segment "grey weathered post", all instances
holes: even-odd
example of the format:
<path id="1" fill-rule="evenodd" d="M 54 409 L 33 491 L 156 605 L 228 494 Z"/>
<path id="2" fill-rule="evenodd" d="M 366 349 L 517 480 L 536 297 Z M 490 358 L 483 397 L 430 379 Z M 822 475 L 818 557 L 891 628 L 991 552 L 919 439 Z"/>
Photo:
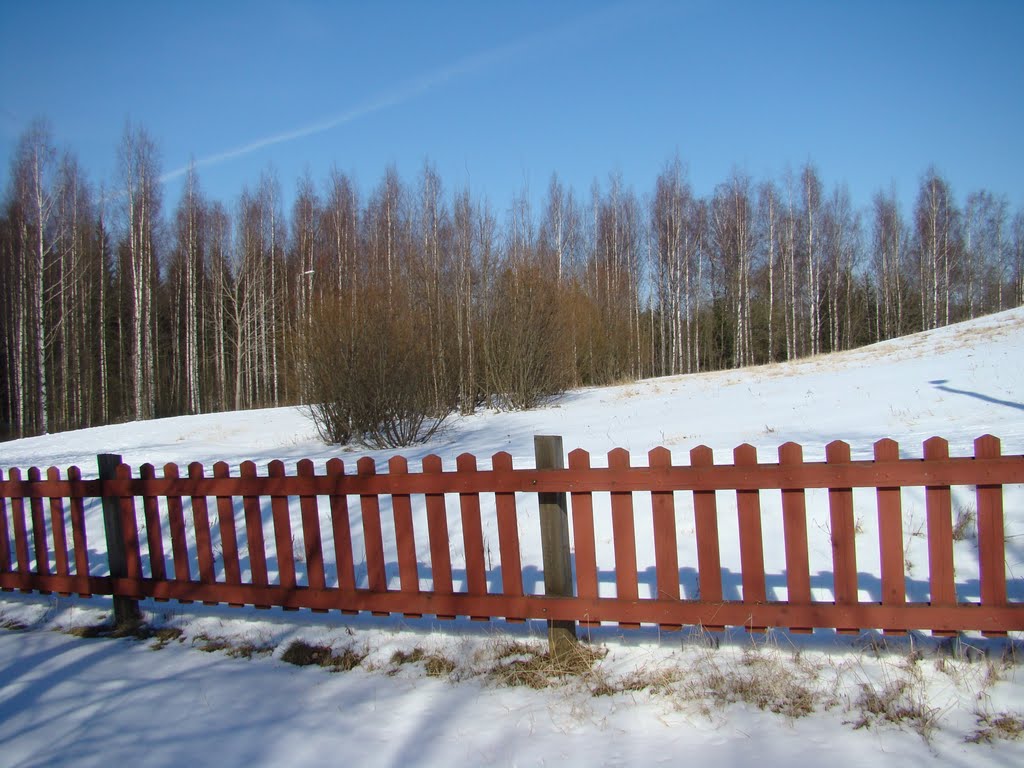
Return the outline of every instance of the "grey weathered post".
<path id="1" fill-rule="evenodd" d="M 127 561 L 124 540 L 124 535 L 120 513 L 120 501 L 117 497 L 103 496 L 102 504 L 105 534 L 110 574 L 112 578 L 127 578 Z M 137 623 L 142 619 L 137 600 L 115 595 L 113 597 L 114 619 L 117 628 Z M 101 481 L 111 480 L 115 478 L 116 469 L 122 462 L 122 456 L 114 454 L 99 454 L 97 458 L 99 477 Z"/>
<path id="2" fill-rule="evenodd" d="M 574 593 L 572 578 L 567 507 L 567 498 L 565 493 L 540 492 L 538 496 L 539 504 L 545 590 L 546 595 L 573 597 Z M 563 443 L 560 436 L 538 436 L 534 437 L 536 468 L 541 469 L 564 469 Z M 548 620 L 549 650 L 554 657 L 572 650 L 576 642 L 576 622 L 572 620 Z"/>

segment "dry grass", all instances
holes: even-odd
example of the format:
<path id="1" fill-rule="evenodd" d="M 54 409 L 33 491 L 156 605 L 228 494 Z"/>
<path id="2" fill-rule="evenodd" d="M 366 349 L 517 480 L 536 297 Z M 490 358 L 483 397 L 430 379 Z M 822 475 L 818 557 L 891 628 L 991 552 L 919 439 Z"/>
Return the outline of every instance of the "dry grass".
<path id="1" fill-rule="evenodd" d="M 957 505 L 956 514 L 953 530 L 953 537 L 954 541 L 973 541 L 977 535 L 977 514 L 975 508 L 969 505 Z"/>
<path id="2" fill-rule="evenodd" d="M 394 652 L 389 662 L 397 667 L 405 665 L 422 663 L 427 676 L 440 678 L 451 676 L 457 666 L 455 662 L 440 654 L 426 652 L 421 647 L 416 647 L 411 652 L 399 651 Z M 397 669 L 389 673 L 394 675 Z"/>
<path id="3" fill-rule="evenodd" d="M 240 643 L 242 644 L 232 645 L 226 651 L 227 655 L 233 658 L 251 659 L 255 657 L 270 655 L 273 651 L 273 647 L 265 645 L 259 645 L 252 643 Z"/>
<path id="4" fill-rule="evenodd" d="M 616 682 L 603 675 L 596 676 L 595 684 L 591 688 L 592 695 L 597 696 L 616 695 L 622 693 L 632 693 L 647 691 L 652 695 L 668 695 L 673 691 L 673 687 L 683 678 L 683 672 L 675 666 L 659 666 L 645 665 L 631 672 Z"/>
<path id="5" fill-rule="evenodd" d="M 889 724 L 902 727 L 908 727 L 928 740 L 937 726 L 939 710 L 927 706 L 922 689 L 905 679 L 888 681 L 880 687 L 867 683 L 861 684 L 861 693 L 853 705 L 858 717 L 851 722 L 856 730 L 880 724 Z"/>
<path id="6" fill-rule="evenodd" d="M 227 638 L 216 638 L 203 634 L 198 634 L 192 638 L 191 644 L 194 648 L 207 653 L 211 653 L 221 651 L 225 651 L 232 648 L 232 644 Z"/>
<path id="7" fill-rule="evenodd" d="M 81 638 L 129 638 L 139 640 L 156 640 L 150 648 L 157 650 L 164 648 L 173 640 L 181 641 L 183 633 L 181 629 L 170 627 L 155 627 L 142 623 L 119 626 L 113 624 L 106 623 L 102 624 L 78 626 L 64 630 L 65 634 Z"/>
<path id="8" fill-rule="evenodd" d="M 855 718 L 847 722 L 857 729 L 886 725 L 909 729 L 917 733 L 928 743 L 937 727 L 943 710 L 930 705 L 927 685 L 920 663 L 924 657 L 920 650 L 913 648 L 893 666 L 882 660 L 881 668 L 882 676 L 881 681 L 863 680 L 858 685 L 859 693 L 848 708 Z"/>
<path id="9" fill-rule="evenodd" d="M 818 682 L 821 671 L 819 667 L 806 661 L 799 653 L 789 655 L 773 650 L 752 649 L 745 652 L 739 664 L 721 663 L 713 652 L 705 652 L 687 667 L 678 684 L 669 690 L 679 706 L 694 705 L 706 715 L 710 715 L 712 707 L 720 709 L 728 705 L 744 703 L 792 719 L 804 717 L 816 710 L 816 702 L 828 709 L 836 703 L 833 697 L 824 695 Z"/>
<path id="10" fill-rule="evenodd" d="M 496 647 L 494 654 L 495 663 L 489 674 L 490 678 L 501 685 L 512 686 L 524 686 L 539 690 L 570 679 L 580 679 L 592 674 L 595 663 L 605 657 L 607 650 L 603 648 L 596 648 L 580 643 L 560 654 L 553 655 L 541 646 L 514 641 L 503 641 Z"/>
<path id="11" fill-rule="evenodd" d="M 223 651 L 230 657 L 234 658 L 251 659 L 255 657 L 268 655 L 273 652 L 273 647 L 268 645 L 249 642 L 236 642 L 228 638 L 220 637 L 213 637 L 203 634 L 192 637 L 192 646 L 201 651 L 210 653 Z"/>
<path id="12" fill-rule="evenodd" d="M 291 643 L 281 656 L 282 661 L 298 666 L 320 666 L 335 672 L 340 671 L 350 671 L 360 666 L 368 653 L 357 651 L 351 647 L 344 648 L 340 653 L 336 654 L 330 646 L 313 645 L 297 639 Z"/>
<path id="13" fill-rule="evenodd" d="M 977 719 L 977 727 L 975 733 L 965 739 L 965 742 L 979 744 L 983 743 L 990 744 L 1000 740 L 1017 741 L 1024 738 L 1024 718 L 1017 714 L 1003 713 L 997 715 L 990 715 L 978 714 Z"/>

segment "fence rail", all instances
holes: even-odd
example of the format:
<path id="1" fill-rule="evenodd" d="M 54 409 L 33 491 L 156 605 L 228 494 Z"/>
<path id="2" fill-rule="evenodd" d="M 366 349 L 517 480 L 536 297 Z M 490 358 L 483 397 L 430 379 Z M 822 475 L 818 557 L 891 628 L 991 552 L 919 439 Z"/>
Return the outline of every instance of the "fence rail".
<path id="1" fill-rule="evenodd" d="M 515 469 L 509 453 L 494 454 L 490 469 L 480 469 L 473 455 L 458 456 L 455 470 L 443 470 L 439 456 L 425 456 L 420 471 L 410 471 L 406 458 L 392 457 L 384 474 L 366 457 L 349 473 L 340 459 L 329 460 L 322 474 L 305 458 L 292 476 L 278 460 L 261 477 L 253 462 L 243 462 L 234 478 L 224 462 L 213 465 L 211 477 L 201 464 L 164 466 L 161 477 L 150 463 L 135 475 L 122 463 L 109 479 L 83 480 L 81 470 L 12 469 L 0 477 L 0 589 L 216 603 L 419 616 L 523 619 L 640 625 L 768 628 L 907 631 L 920 628 L 944 635 L 974 629 L 994 636 L 1024 629 L 1024 603 L 1008 599 L 1003 485 L 1024 484 L 1024 456 L 1002 456 L 999 439 L 987 435 L 975 441 L 973 456 L 950 457 L 945 439 L 926 440 L 923 459 L 901 459 L 894 440 L 876 442 L 873 460 L 852 461 L 847 443 L 829 443 L 825 462 L 805 462 L 799 444 L 781 445 L 777 462 L 761 463 L 752 445 L 736 447 L 732 464 L 715 464 L 711 448 L 693 448 L 688 465 L 675 465 L 667 448 L 652 449 L 646 466 L 632 467 L 626 450 L 611 450 L 605 468 L 593 468 L 587 451 L 571 451 L 565 469 Z M 570 595 L 530 594 L 524 588 L 520 522 L 534 495 L 566 494 L 572 531 L 561 546 L 571 548 L 575 565 Z M 973 486 L 977 518 L 978 602 L 958 601 L 954 560 L 952 486 Z M 908 601 L 901 488 L 924 488 L 929 601 Z M 859 594 L 854 489 L 875 489 L 881 599 L 867 602 Z M 814 600 L 809 562 L 807 490 L 826 489 L 833 600 Z M 780 493 L 786 600 L 770 600 L 765 571 L 763 494 Z M 718 507 L 722 491 L 735 493 L 742 599 L 725 598 Z M 698 599 L 686 599 L 680 586 L 679 493 L 691 494 L 695 544 Z M 594 498 L 609 497 L 615 596 L 600 594 Z M 654 597 L 640 597 L 637 555 L 637 501 L 650 511 L 653 541 Z M 96 563 L 87 541 L 86 504 L 104 498 L 108 563 Z M 482 524 L 481 494 L 492 495 L 501 580 L 489 575 Z M 457 498 L 465 576 L 455 580 L 446 498 Z M 386 562 L 384 528 L 394 532 L 394 562 Z M 289 499 L 298 499 L 298 515 L 291 514 Z M 382 500 L 392 511 L 385 527 Z"/>

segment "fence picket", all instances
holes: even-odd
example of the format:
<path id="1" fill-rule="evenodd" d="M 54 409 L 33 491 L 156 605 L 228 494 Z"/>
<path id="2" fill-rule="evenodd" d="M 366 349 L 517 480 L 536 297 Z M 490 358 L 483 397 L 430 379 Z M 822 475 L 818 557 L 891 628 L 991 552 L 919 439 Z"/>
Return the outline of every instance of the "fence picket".
<path id="1" fill-rule="evenodd" d="M 416 551 L 416 546 L 410 495 L 395 492 L 392 496 L 392 501 L 401 592 L 416 593 L 420 592 Z M 389 474 L 397 479 L 400 486 L 402 477 L 408 475 L 408 462 L 403 456 L 394 456 L 388 462 Z M 422 614 L 414 613 L 404 613 L 407 618 L 420 618 Z"/>
<path id="2" fill-rule="evenodd" d="M 427 511 L 428 529 L 431 557 L 432 591 L 440 595 L 449 595 L 453 593 L 453 586 L 450 547 L 447 519 L 447 511 L 444 495 L 440 493 L 426 494 L 425 500 Z M 423 472 L 428 475 L 440 474 L 443 468 L 441 457 L 432 454 L 425 457 L 422 461 Z M 454 620 L 454 615 L 438 614 L 437 619 Z"/>
<path id="3" fill-rule="evenodd" d="M 1002 485 L 978 485 L 976 490 L 977 512 L 977 532 L 979 556 L 981 604 L 987 606 L 1001 606 L 1007 603 L 1005 544 Z M 975 457 L 979 459 L 1000 457 L 1001 453 L 1001 443 L 997 437 L 986 435 L 974 440 Z M 987 632 L 988 636 L 1006 636 L 1006 632 Z"/>
<path id="4" fill-rule="evenodd" d="M 657 592 L 655 598 L 660 599 L 678 600 L 680 596 L 678 550 L 676 532 L 676 518 L 674 502 L 674 493 L 670 491 L 655 491 L 651 493 Z M 672 464 L 671 454 L 667 448 L 657 447 L 648 452 L 648 465 L 653 468 L 670 468 Z M 681 624 L 661 624 L 663 630 L 681 630 Z"/>
<path id="5" fill-rule="evenodd" d="M 571 493 L 572 531 L 572 539 L 575 552 L 576 594 L 582 598 L 596 598 L 598 594 L 598 580 L 595 545 L 595 534 L 592 493 L 588 491 Z M 591 465 L 589 453 L 582 449 L 575 449 L 568 454 L 568 465 L 570 470 L 588 471 Z M 600 626 L 600 621 L 587 619 L 580 621 L 581 626 Z"/>
<path id="6" fill-rule="evenodd" d="M 284 482 L 275 484 L 276 493 L 271 493 L 271 513 L 273 522 L 276 558 L 278 567 L 278 583 L 287 590 L 294 590 L 296 586 L 296 575 L 294 559 L 294 545 L 291 527 L 287 493 L 283 488 Z M 273 479 L 283 481 L 286 476 L 283 461 L 275 460 L 268 464 L 268 476 Z"/>
<path id="7" fill-rule="evenodd" d="M 84 500 L 80 494 L 71 494 L 70 499 L 70 512 L 72 531 L 72 541 L 75 563 L 75 572 L 77 576 L 89 576 L 88 550 L 85 521 Z M 73 484 L 78 484 L 82 481 L 81 470 L 76 466 L 70 466 L 67 472 L 67 479 Z M 91 597 L 89 593 L 82 593 L 82 597 Z M 0 516 L 4 509 L 0 503 Z"/>
<path id="8" fill-rule="evenodd" d="M 956 603 L 954 576 L 952 529 L 951 491 L 948 485 L 926 487 L 926 506 L 929 559 L 929 576 L 931 596 L 931 604 L 935 606 L 950 606 Z M 939 460 L 948 457 L 948 442 L 942 438 L 934 437 L 924 442 L 924 461 Z M 939 635 L 950 635 L 946 631 Z"/>
<path id="9" fill-rule="evenodd" d="M 299 496 L 301 521 L 308 586 L 317 589 L 324 589 L 326 585 L 319 513 L 318 501 L 315 495 L 304 494 Z M 315 474 L 313 462 L 308 459 L 303 459 L 298 462 L 297 473 L 299 477 L 312 478 Z"/>
<path id="10" fill-rule="evenodd" d="M 343 460 L 332 458 L 326 465 L 327 474 L 334 482 L 334 492 L 329 495 L 338 583 L 339 590 L 352 593 L 355 589 L 354 562 L 351 535 L 351 528 L 347 498 L 344 493 L 338 493 L 337 490 L 344 478 L 345 473 Z M 356 612 L 343 608 L 344 613 L 354 613 Z"/>
<path id="11" fill-rule="evenodd" d="M 69 566 L 65 515 L 62 497 L 50 497 L 50 520 L 55 556 L 55 568 L 57 575 L 69 576 Z M 50 467 L 47 471 L 47 481 L 60 481 L 61 471 L 56 467 Z M 67 596 L 71 593 L 61 592 L 61 596 Z"/>
<path id="12" fill-rule="evenodd" d="M 48 545 L 42 498 L 34 496 L 30 498 L 32 526 L 33 547 L 35 556 L 35 573 L 46 576 L 50 574 Z M 29 467 L 27 480 L 38 483 L 41 479 L 41 473 L 39 467 Z M 42 594 L 51 594 L 46 589 Z"/>
<path id="13" fill-rule="evenodd" d="M 695 515 L 695 533 L 697 541 L 699 600 L 711 603 L 721 603 L 723 598 L 716 496 L 715 491 L 693 491 Z M 713 452 L 708 446 L 697 446 L 690 451 L 691 466 L 698 469 L 707 468 L 714 466 Z M 710 631 L 720 631 L 724 629 L 724 625 L 712 624 L 704 627 Z"/>
<path id="14" fill-rule="evenodd" d="M 253 585 L 265 587 L 269 584 L 261 501 L 258 496 L 246 495 L 242 500 L 245 524 L 246 550 L 249 562 L 250 580 Z M 255 479 L 257 475 L 257 469 L 255 463 L 251 461 L 246 461 L 241 463 L 239 470 L 240 477 L 244 479 Z M 255 607 L 259 609 L 269 609 L 271 605 L 264 603 L 256 603 Z"/>
<path id="15" fill-rule="evenodd" d="M 150 571 L 152 578 L 162 580 L 166 578 L 166 568 L 159 514 L 158 501 L 156 495 L 148 494 L 143 496 L 143 507 L 147 538 L 147 549 L 150 566 Z M 150 463 L 143 463 L 139 469 L 140 480 L 149 481 L 155 480 L 155 467 Z"/>
<path id="16" fill-rule="evenodd" d="M 460 493 L 459 496 L 466 567 L 466 591 L 472 595 L 483 595 L 487 593 L 485 551 L 483 539 L 479 493 Z M 468 454 L 461 454 L 455 459 L 458 473 L 471 474 L 477 472 L 477 464 L 475 456 Z M 490 617 L 482 616 L 472 616 L 471 619 L 477 621 L 487 621 Z"/>
<path id="17" fill-rule="evenodd" d="M 852 488 L 829 488 L 828 492 L 835 602 L 841 605 L 854 605 L 858 603 L 858 591 L 856 561 L 856 538 Z M 850 446 L 842 441 L 833 441 L 826 446 L 826 462 L 830 464 L 848 464 L 851 460 Z M 854 627 L 843 627 L 838 629 L 839 634 L 858 634 L 859 628 Z"/>
<path id="18" fill-rule="evenodd" d="M 196 544 L 200 584 L 213 584 L 215 580 L 215 569 L 211 530 L 207 497 L 203 495 L 192 495 L 191 500 L 194 532 Z M 204 466 L 198 462 L 191 462 L 188 467 L 189 480 L 202 480 L 204 476 Z M 203 603 L 211 604 L 210 600 Z"/>
<path id="19" fill-rule="evenodd" d="M 30 573 L 27 522 L 25 513 L 23 497 L 14 497 L 11 501 L 12 526 L 15 538 L 14 546 L 17 565 L 17 572 L 22 575 L 20 591 L 29 592 L 27 577 Z M 20 469 L 13 468 L 9 470 L 9 479 L 14 482 L 20 482 L 22 478 Z"/>
<path id="20" fill-rule="evenodd" d="M 168 525 L 171 538 L 172 554 L 176 581 L 191 581 L 191 573 L 188 552 L 188 544 L 182 499 L 179 495 L 169 495 L 165 498 L 168 512 Z M 163 470 L 164 479 L 173 482 L 179 480 L 179 467 L 173 463 L 166 463 Z"/>
<path id="21" fill-rule="evenodd" d="M 245 495 L 242 500 L 245 523 L 246 547 L 249 563 L 250 579 L 253 584 L 259 586 L 266 586 L 268 582 L 265 541 L 260 497 L 251 495 Z M 257 475 L 257 469 L 255 463 L 251 461 L 241 462 L 239 469 L 240 477 L 244 479 L 255 479 Z"/>
<path id="22" fill-rule="evenodd" d="M 806 498 L 804 489 L 785 488 L 781 490 L 783 522 L 783 529 L 786 563 L 787 602 L 793 605 L 809 605 L 811 601 L 807 530 Z M 788 442 L 777 448 L 780 466 L 788 468 L 798 467 L 803 464 L 803 451 L 802 446 L 793 442 Z M 798 634 L 809 633 L 813 631 L 811 627 L 806 626 L 790 627 L 789 631 Z"/>
<path id="23" fill-rule="evenodd" d="M 230 496 L 218 496 L 216 501 L 221 550 L 225 576 L 225 582 L 229 584 L 241 584 L 241 579 L 240 561 L 234 512 L 234 499 Z M 213 477 L 222 479 L 231 477 L 228 464 L 222 461 L 214 463 L 213 470 Z"/>
<path id="24" fill-rule="evenodd" d="M 880 487 L 876 489 L 881 574 L 882 605 L 900 606 L 906 603 L 905 575 L 905 557 L 903 539 L 901 493 L 899 487 Z M 899 460 L 899 445 L 891 439 L 883 439 L 874 443 L 874 458 L 876 462 L 893 462 Z M 897 627 L 887 627 L 883 630 L 888 634 L 905 634 L 905 628 Z"/>
<path id="25" fill-rule="evenodd" d="M 125 575 L 131 579 L 141 579 L 143 575 L 141 557 L 139 534 L 134 497 L 130 496 L 121 496 L 118 505 L 124 548 Z M 123 481 L 131 481 L 131 470 L 129 466 L 122 463 L 116 468 L 115 479 Z"/>
<path id="26" fill-rule="evenodd" d="M 743 592 L 743 602 L 760 603 L 766 602 L 766 582 L 764 568 L 763 539 L 760 504 L 760 491 L 737 490 L 737 507 Z M 756 449 L 752 445 L 744 444 L 734 449 L 734 465 L 741 467 L 757 466 Z M 747 631 L 764 632 L 766 627 L 748 623 Z"/>
<path id="27" fill-rule="evenodd" d="M 387 590 L 387 583 L 383 545 L 381 516 L 378 496 L 374 494 L 363 494 L 360 499 L 368 581 L 369 590 L 383 592 Z M 363 457 L 357 461 L 357 472 L 360 477 L 376 475 L 375 461 L 368 457 Z M 387 615 L 387 612 L 375 612 L 375 615 Z"/>
<path id="28" fill-rule="evenodd" d="M 521 596 L 523 592 L 522 572 L 515 493 L 495 493 L 496 514 L 499 540 L 499 551 L 502 580 L 502 593 L 511 596 Z M 511 472 L 513 468 L 512 455 L 506 452 L 499 452 L 492 456 L 492 469 L 496 472 Z M 516 617 L 506 617 L 506 621 L 519 622 L 524 620 Z"/>
<path id="29" fill-rule="evenodd" d="M 613 491 L 611 495 L 612 519 L 617 597 L 634 600 L 638 599 L 638 580 L 633 499 L 632 491 L 619 492 Z M 630 458 L 626 449 L 616 448 L 608 453 L 608 465 L 610 469 L 628 471 L 630 467 Z M 620 622 L 620 626 L 626 628 L 636 628 L 633 622 Z"/>
<path id="30" fill-rule="evenodd" d="M 0 573 L 11 571 L 11 548 L 10 529 L 8 525 L 6 497 L 0 496 Z M 0 468 L 0 483 L 4 478 L 4 474 L 2 468 Z M 3 587 L 2 591 L 8 591 L 8 587 Z"/>

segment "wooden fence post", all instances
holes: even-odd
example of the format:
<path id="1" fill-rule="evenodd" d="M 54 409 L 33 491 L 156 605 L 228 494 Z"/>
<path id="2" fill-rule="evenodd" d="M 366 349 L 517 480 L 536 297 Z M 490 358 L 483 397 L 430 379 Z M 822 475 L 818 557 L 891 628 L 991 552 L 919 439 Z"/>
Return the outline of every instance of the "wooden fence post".
<path id="1" fill-rule="evenodd" d="M 545 590 L 546 595 L 573 597 L 573 591 L 566 493 L 542 493 L 538 494 L 540 518 Z M 560 436 L 539 436 L 534 437 L 536 469 L 564 469 L 563 441 Z M 548 625 L 549 650 L 552 656 L 560 656 L 572 651 L 577 641 L 575 620 L 549 620 Z"/>
<path id="2" fill-rule="evenodd" d="M 127 567 L 127 554 L 118 498 L 104 495 L 102 499 L 102 504 L 105 534 L 110 572 L 112 578 L 124 578 L 128 576 Z M 137 600 L 113 594 L 114 619 L 116 627 L 124 627 L 140 622 L 142 617 Z M 115 454 L 98 454 L 97 459 L 100 481 L 114 480 L 116 469 L 122 462 L 122 456 Z"/>

